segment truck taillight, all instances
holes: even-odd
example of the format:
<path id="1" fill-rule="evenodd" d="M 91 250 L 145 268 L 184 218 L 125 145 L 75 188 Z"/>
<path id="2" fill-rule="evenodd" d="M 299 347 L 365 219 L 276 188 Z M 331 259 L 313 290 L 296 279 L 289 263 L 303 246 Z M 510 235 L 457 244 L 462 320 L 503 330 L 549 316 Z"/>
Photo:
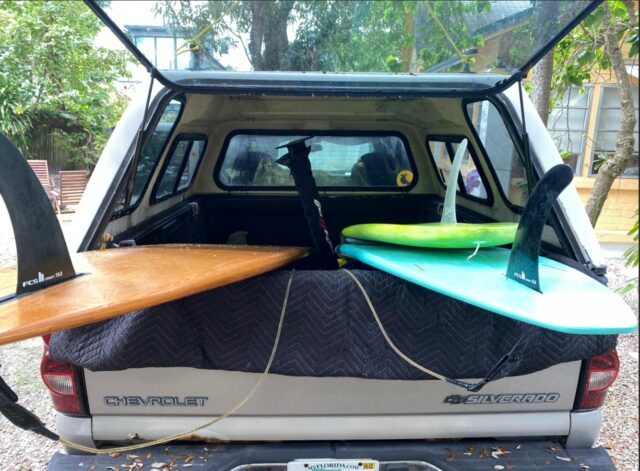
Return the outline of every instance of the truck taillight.
<path id="1" fill-rule="evenodd" d="M 75 382 L 75 376 L 72 365 L 67 363 L 51 359 L 49 356 L 48 347 L 49 336 L 45 336 L 43 339 L 45 343 L 43 356 L 41 362 L 41 375 L 43 380 L 51 395 L 54 407 L 58 412 L 65 413 L 80 413 L 81 407 Z"/>
<path id="2" fill-rule="evenodd" d="M 601 407 L 604 403 L 608 389 L 614 382 L 619 372 L 620 364 L 618 356 L 615 350 L 590 358 L 588 365 L 583 392 L 578 404 L 578 409 L 592 409 Z"/>

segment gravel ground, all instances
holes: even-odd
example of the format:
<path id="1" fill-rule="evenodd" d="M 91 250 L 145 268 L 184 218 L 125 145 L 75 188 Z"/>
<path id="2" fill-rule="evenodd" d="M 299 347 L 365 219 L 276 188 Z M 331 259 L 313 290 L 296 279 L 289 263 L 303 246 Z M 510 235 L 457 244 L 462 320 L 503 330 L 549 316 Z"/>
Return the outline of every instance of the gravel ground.
<path id="1" fill-rule="evenodd" d="M 609 391 L 604 412 L 604 423 L 598 442 L 607 448 L 618 469 L 624 471 L 635 471 L 639 469 L 638 452 L 638 332 L 619 337 L 618 352 L 621 362 L 620 375 Z M 39 366 L 43 342 L 38 338 L 0 347 L 0 374 L 17 393 L 21 404 L 36 413 L 48 427 L 55 429 L 55 417 L 48 394 L 40 381 Z M 16 428 L 0 415 L 0 470 L 34 471 L 45 469 L 49 457 L 60 448 L 56 443 Z M 3 204 L 0 198 L 0 266 L 15 263 L 15 245 Z M 637 270 L 626 268 L 619 258 L 608 259 L 610 286 L 614 289 L 624 285 L 627 279 L 637 275 Z M 626 294 L 625 299 L 638 315 L 638 291 Z M 69 216 L 61 216 L 63 230 L 69 227 Z"/>

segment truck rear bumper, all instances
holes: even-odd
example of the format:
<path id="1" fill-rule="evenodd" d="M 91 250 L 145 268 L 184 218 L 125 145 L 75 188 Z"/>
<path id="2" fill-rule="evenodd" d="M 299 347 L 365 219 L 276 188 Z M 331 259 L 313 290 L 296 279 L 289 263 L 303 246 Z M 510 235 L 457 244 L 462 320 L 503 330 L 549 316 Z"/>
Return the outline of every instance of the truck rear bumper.
<path id="1" fill-rule="evenodd" d="M 429 443 L 422 441 L 317 442 L 268 443 L 258 444 L 180 444 L 154 447 L 121 454 L 116 457 L 105 455 L 96 456 L 55 454 L 47 467 L 47 471 L 59 471 L 73 469 L 90 469 L 94 464 L 96 470 L 120 466 L 134 463 L 136 459 L 145 464 L 144 469 L 150 468 L 152 463 L 168 463 L 172 460 L 181 469 L 183 464 L 191 464 L 190 469 L 214 471 L 242 471 L 249 468 L 254 471 L 286 471 L 286 463 L 298 459 L 325 458 L 353 459 L 366 458 L 376 459 L 382 462 L 394 462 L 380 469 L 397 471 L 438 470 L 519 469 L 570 470 L 616 470 L 604 448 L 566 449 L 555 441 L 527 441 L 463 440 L 459 441 Z M 498 464 L 505 468 L 496 468 Z"/>

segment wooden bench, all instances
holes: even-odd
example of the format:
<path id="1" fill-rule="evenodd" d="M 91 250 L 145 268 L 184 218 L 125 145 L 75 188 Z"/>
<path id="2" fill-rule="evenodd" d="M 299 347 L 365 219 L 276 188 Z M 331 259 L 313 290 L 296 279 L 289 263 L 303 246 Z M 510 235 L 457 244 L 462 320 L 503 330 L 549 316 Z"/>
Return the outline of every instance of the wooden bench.
<path id="1" fill-rule="evenodd" d="M 60 179 L 60 203 L 62 207 L 78 204 L 86 187 L 87 181 L 87 173 L 83 170 L 74 170 L 72 171 L 60 171 L 59 175 Z"/>
<path id="2" fill-rule="evenodd" d="M 54 191 L 54 183 L 49 174 L 48 164 L 48 160 L 27 160 L 27 162 L 39 180 L 51 202 L 54 209 L 59 213 L 60 205 L 60 198 L 58 192 Z"/>

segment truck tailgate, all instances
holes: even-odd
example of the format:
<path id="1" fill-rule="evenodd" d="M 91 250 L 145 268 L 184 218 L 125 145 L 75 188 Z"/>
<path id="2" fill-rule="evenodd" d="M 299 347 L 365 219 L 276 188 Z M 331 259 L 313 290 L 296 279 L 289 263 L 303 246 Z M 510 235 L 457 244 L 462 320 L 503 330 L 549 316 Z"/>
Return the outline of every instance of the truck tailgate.
<path id="1" fill-rule="evenodd" d="M 613 464 L 603 447 L 587 449 L 564 449 L 560 443 L 552 441 L 482 441 L 465 440 L 448 442 L 402 441 L 354 442 L 303 442 L 248 444 L 196 444 L 161 446 L 119 454 L 119 456 L 101 455 L 96 456 L 55 454 L 47 467 L 47 471 L 59 471 L 73 469 L 131 469 L 152 469 L 152 463 L 160 470 L 164 464 L 172 469 L 192 469 L 216 471 L 286 471 L 288 462 L 298 459 L 329 458 L 338 459 L 356 459 L 369 458 L 380 461 L 380 471 L 465 470 L 523 469 L 566 470 L 616 470 Z M 137 463 L 145 466 L 132 467 Z"/>

